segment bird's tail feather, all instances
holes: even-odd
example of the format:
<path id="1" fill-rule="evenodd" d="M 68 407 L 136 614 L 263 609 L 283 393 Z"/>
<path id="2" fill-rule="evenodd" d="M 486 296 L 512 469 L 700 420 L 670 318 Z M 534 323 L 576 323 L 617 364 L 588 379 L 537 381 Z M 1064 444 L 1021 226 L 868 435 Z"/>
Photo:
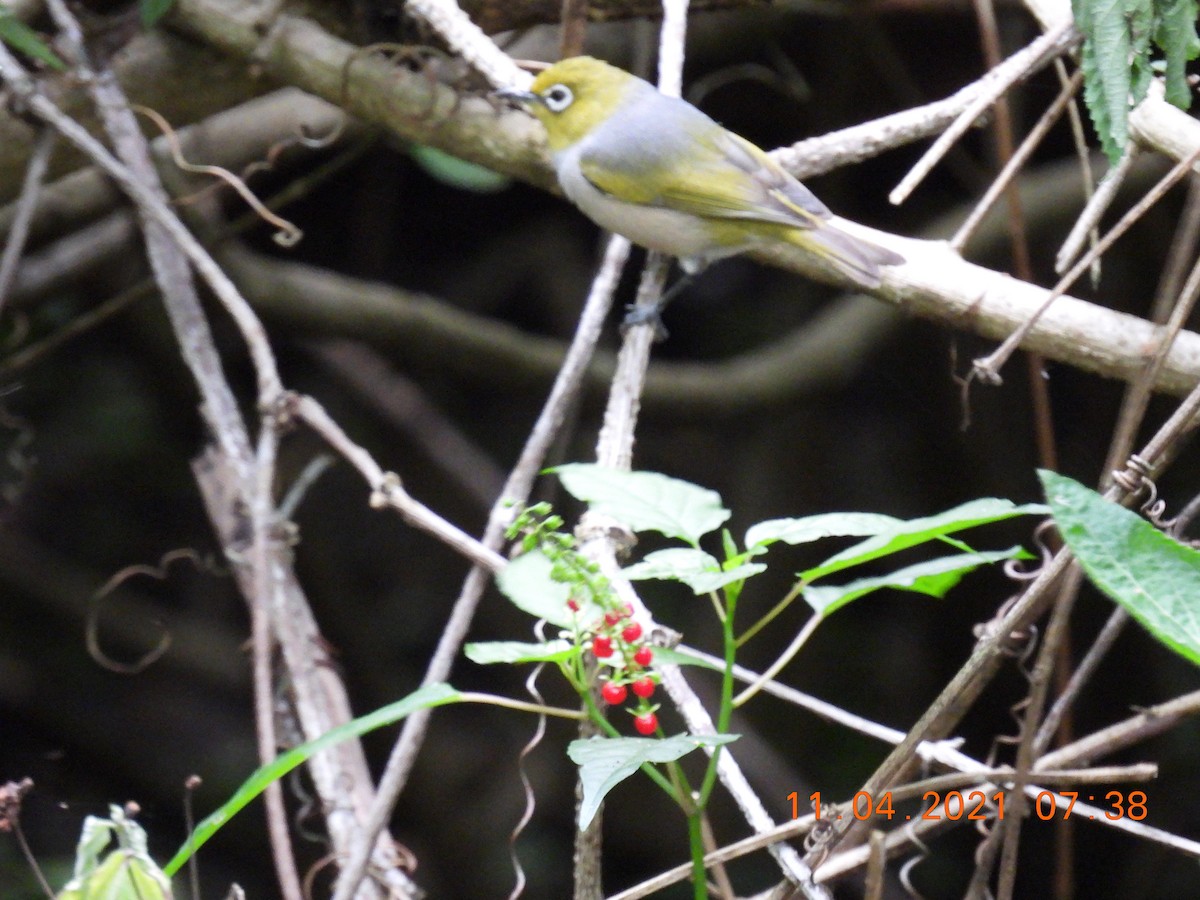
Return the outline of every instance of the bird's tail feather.
<path id="1" fill-rule="evenodd" d="M 866 288 L 877 288 L 881 281 L 880 268 L 903 263 L 905 259 L 897 253 L 861 238 L 854 236 L 832 224 L 824 223 L 813 229 L 791 229 L 789 235 L 792 243 L 820 256 L 857 285 Z"/>

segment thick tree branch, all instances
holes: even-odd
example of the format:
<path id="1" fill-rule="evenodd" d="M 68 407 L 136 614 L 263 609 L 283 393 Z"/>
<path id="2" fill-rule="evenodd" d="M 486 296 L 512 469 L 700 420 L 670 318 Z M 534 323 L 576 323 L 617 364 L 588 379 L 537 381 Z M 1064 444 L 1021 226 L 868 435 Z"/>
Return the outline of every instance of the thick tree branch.
<path id="1" fill-rule="evenodd" d="M 544 157 L 540 134 L 529 117 L 513 112 L 498 113 L 482 98 L 461 95 L 451 88 L 375 59 L 358 60 L 347 72 L 348 96 L 342 97 L 343 74 L 356 48 L 336 39 L 311 21 L 288 16 L 262 21 L 257 12 L 226 0 L 181 0 L 174 22 L 231 53 L 262 60 L 272 75 L 338 102 L 342 98 L 353 112 L 399 133 L 545 187 L 554 182 Z M 940 244 L 900 240 L 873 233 L 872 238 L 902 251 L 909 263 L 889 270 L 877 296 L 911 312 L 998 340 L 1008 335 L 1045 299 L 1046 290 L 963 261 Z M 1127 379 L 1139 371 L 1154 329 L 1144 321 L 1066 297 L 1055 304 L 1022 345 L 1055 360 L 1108 376 Z M 1200 337 L 1183 333 L 1158 382 L 1158 389 L 1183 394 L 1200 376 Z M 820 280 L 837 281 L 817 260 L 782 248 L 758 254 L 761 260 Z M 1135 125 L 1164 140 L 1174 127 L 1156 124 L 1160 119 L 1134 114 Z M 964 108 L 975 99 L 976 92 L 963 90 L 955 98 Z M 939 108 L 932 117 L 940 122 L 949 110 Z M 908 125 L 904 134 L 918 133 Z"/>

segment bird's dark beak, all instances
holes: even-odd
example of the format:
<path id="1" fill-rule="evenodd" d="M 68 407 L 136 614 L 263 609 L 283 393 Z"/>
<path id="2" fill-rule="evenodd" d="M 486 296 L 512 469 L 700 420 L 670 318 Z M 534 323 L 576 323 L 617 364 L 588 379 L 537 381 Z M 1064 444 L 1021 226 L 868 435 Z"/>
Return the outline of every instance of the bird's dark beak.
<path id="1" fill-rule="evenodd" d="M 493 96 L 513 101 L 521 105 L 526 105 L 541 102 L 541 97 L 532 92 L 511 87 L 499 89 L 493 92 Z"/>

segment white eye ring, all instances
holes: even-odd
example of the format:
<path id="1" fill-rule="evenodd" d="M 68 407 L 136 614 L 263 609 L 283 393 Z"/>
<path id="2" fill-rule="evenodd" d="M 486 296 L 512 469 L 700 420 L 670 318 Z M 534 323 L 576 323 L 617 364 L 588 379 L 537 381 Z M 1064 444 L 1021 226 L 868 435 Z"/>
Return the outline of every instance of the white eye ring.
<path id="1" fill-rule="evenodd" d="M 547 108 L 556 113 L 561 112 L 571 105 L 574 99 L 573 91 L 564 84 L 555 84 L 542 93 L 543 100 Z"/>

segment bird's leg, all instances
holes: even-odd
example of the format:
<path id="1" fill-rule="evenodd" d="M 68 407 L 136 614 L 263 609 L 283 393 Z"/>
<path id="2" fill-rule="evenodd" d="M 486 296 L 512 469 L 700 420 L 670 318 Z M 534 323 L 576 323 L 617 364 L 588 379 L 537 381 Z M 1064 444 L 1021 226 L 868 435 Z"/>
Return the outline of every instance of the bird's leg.
<path id="1" fill-rule="evenodd" d="M 621 326 L 622 333 L 633 326 L 647 324 L 654 324 L 656 342 L 665 340 L 668 334 L 661 320 L 661 315 L 667 304 L 693 282 L 696 273 L 683 272 L 674 284 L 657 299 L 653 304 L 629 305 Z"/>

